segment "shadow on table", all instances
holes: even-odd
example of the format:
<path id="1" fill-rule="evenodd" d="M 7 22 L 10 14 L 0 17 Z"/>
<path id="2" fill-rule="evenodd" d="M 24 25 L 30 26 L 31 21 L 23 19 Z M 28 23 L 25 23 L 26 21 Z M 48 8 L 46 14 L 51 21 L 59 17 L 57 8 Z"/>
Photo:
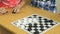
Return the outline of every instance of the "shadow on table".
<path id="1" fill-rule="evenodd" d="M 0 34 L 16 34 L 14 33 L 11 31 L 10 31 L 1 25 L 0 26 Z"/>

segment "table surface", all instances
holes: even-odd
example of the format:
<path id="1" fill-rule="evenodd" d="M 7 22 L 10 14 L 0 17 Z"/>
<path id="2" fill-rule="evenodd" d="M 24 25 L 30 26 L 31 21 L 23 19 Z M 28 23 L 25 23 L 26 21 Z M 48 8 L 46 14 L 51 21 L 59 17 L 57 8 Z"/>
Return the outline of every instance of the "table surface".
<path id="1" fill-rule="evenodd" d="M 5 15 L 1 15 L 0 18 L 0 25 L 4 26 L 4 27 L 12 32 L 14 32 L 16 34 L 29 34 L 23 30 L 16 27 L 11 24 L 11 22 L 15 21 L 16 20 L 20 19 L 33 14 L 38 14 L 45 17 L 49 18 L 58 22 L 60 22 L 60 15 L 52 13 L 53 12 L 49 12 L 45 10 L 43 10 L 38 8 L 32 7 L 30 5 L 26 5 L 21 9 L 19 14 L 12 14 L 11 11 L 13 10 L 9 9 L 8 8 L 9 13 Z M 46 34 L 60 34 L 60 30 L 58 29 L 60 29 L 60 25 L 58 25 L 58 26 L 52 29 L 45 33 Z"/>

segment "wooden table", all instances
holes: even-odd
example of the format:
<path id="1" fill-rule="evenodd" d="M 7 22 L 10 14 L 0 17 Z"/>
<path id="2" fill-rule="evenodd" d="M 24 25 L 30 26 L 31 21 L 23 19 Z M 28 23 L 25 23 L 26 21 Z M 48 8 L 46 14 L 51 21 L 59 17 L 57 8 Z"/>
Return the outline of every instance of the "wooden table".
<path id="1" fill-rule="evenodd" d="M 16 27 L 11 24 L 11 22 L 12 22 L 19 19 L 23 18 L 32 14 L 38 14 L 45 17 L 49 18 L 58 22 L 60 22 L 60 15 L 56 14 L 54 14 L 45 10 L 40 9 L 33 7 L 31 7 L 30 5 L 26 5 L 21 9 L 19 14 L 12 14 L 10 8 L 9 11 L 8 9 L 9 13 L 5 15 L 1 15 L 0 18 L 0 25 L 4 26 L 5 28 L 16 34 L 29 34 L 23 30 Z M 45 33 L 46 34 L 60 34 L 60 25 L 58 25 L 58 26 L 52 29 Z"/>

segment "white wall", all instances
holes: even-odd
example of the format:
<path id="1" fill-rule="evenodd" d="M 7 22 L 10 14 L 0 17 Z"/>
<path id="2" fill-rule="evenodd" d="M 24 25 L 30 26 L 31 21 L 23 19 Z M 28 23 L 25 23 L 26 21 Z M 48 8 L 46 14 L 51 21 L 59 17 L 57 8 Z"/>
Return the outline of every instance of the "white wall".
<path id="1" fill-rule="evenodd" d="M 56 0 L 57 6 L 57 13 L 60 13 L 60 0 Z"/>

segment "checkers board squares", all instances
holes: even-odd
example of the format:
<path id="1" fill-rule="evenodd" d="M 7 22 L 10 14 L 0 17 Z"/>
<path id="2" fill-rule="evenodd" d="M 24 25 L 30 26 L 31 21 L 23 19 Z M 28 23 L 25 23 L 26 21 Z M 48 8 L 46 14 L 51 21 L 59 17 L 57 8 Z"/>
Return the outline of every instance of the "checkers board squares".
<path id="1" fill-rule="evenodd" d="M 59 24 L 55 21 L 41 16 L 36 14 L 32 14 L 34 15 L 31 15 L 27 17 L 17 20 L 11 23 L 13 24 L 13 25 L 17 27 L 22 29 L 30 34 L 40 34 L 44 33 L 44 32 L 49 30 L 53 28 L 51 27 L 54 27 Z"/>

